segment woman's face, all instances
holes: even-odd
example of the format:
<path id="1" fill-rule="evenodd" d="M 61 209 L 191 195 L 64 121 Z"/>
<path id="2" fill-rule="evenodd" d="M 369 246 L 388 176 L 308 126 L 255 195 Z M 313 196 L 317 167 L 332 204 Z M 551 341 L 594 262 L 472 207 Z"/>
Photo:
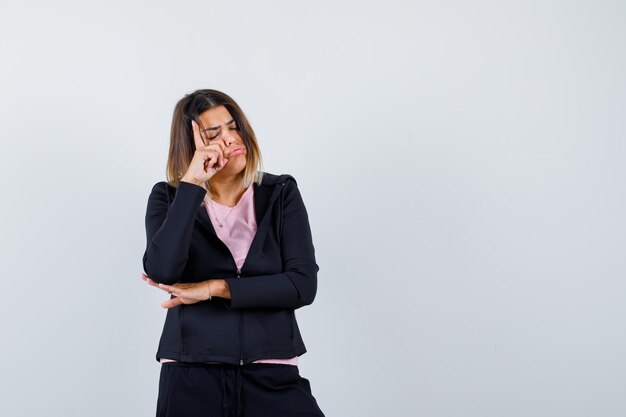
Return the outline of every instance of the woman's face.
<path id="1" fill-rule="evenodd" d="M 239 132 L 239 128 L 228 110 L 222 105 L 221 105 L 205 111 L 199 115 L 200 126 L 200 130 L 204 140 L 207 145 L 221 141 L 225 144 L 223 151 L 225 156 L 228 160 L 227 164 L 219 171 L 213 177 L 225 177 L 239 174 L 245 169 L 246 163 L 246 149 Z"/>

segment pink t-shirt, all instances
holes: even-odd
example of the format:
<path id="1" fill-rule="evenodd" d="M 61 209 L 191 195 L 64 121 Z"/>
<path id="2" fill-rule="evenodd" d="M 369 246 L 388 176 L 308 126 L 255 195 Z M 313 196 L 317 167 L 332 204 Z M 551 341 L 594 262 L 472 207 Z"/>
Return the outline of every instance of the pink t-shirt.
<path id="1" fill-rule="evenodd" d="M 230 250 L 235 260 L 237 267 L 241 268 L 245 260 L 252 241 L 257 229 L 253 198 L 254 190 L 252 183 L 233 208 L 217 203 L 212 200 L 209 204 L 209 198 L 205 197 L 203 205 L 207 211 L 218 237 L 223 241 Z M 261 359 L 252 362 L 254 363 L 278 363 L 294 365 L 298 365 L 298 356 L 288 359 Z M 176 361 L 171 359 L 160 358 L 160 363 Z M 205 362 L 218 364 L 220 362 Z"/>

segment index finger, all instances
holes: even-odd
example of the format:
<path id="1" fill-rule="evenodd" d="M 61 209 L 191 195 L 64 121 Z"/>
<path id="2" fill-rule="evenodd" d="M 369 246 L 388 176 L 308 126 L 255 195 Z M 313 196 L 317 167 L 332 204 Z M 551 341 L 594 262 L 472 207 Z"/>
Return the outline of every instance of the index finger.
<path id="1" fill-rule="evenodd" d="M 196 149 L 200 149 L 206 147 L 206 145 L 203 140 L 200 133 L 198 124 L 193 119 L 192 122 L 192 126 L 194 142 Z"/>

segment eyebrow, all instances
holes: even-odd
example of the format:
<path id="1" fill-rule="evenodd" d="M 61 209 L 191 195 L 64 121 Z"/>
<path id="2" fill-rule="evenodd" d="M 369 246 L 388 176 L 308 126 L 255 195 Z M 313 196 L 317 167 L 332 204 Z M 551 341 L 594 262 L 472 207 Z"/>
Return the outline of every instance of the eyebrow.
<path id="1" fill-rule="evenodd" d="M 215 130 L 219 129 L 220 126 L 215 126 L 217 127 L 211 127 L 203 130 L 206 132 L 206 131 Z M 232 119 L 224 125 L 227 125 L 233 123 L 235 121 L 234 118 Z"/>

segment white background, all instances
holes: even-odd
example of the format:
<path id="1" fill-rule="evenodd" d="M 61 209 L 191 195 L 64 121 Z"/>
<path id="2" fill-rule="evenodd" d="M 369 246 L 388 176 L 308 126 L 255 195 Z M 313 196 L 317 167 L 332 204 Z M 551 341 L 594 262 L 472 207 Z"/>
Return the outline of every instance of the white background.
<path id="1" fill-rule="evenodd" d="M 300 360 L 300 369 L 326 416 L 411 417 L 626 416 L 625 192 L 626 114 L 626 4 L 621 1 L 254 1 L 28 2 L 3 0 L 0 9 L 0 115 L 2 195 L 1 217 L 0 400 L 3 416 L 153 416 L 160 368 L 154 357 L 165 313 L 159 305 L 168 295 L 140 281 L 145 240 L 144 215 L 151 186 L 164 179 L 171 117 L 175 101 L 197 88 L 214 88 L 230 94 L 243 107 L 258 135 L 266 172 L 291 174 L 297 179 L 309 213 L 319 267 L 319 289 L 314 303 L 296 312 L 308 351 Z"/>

